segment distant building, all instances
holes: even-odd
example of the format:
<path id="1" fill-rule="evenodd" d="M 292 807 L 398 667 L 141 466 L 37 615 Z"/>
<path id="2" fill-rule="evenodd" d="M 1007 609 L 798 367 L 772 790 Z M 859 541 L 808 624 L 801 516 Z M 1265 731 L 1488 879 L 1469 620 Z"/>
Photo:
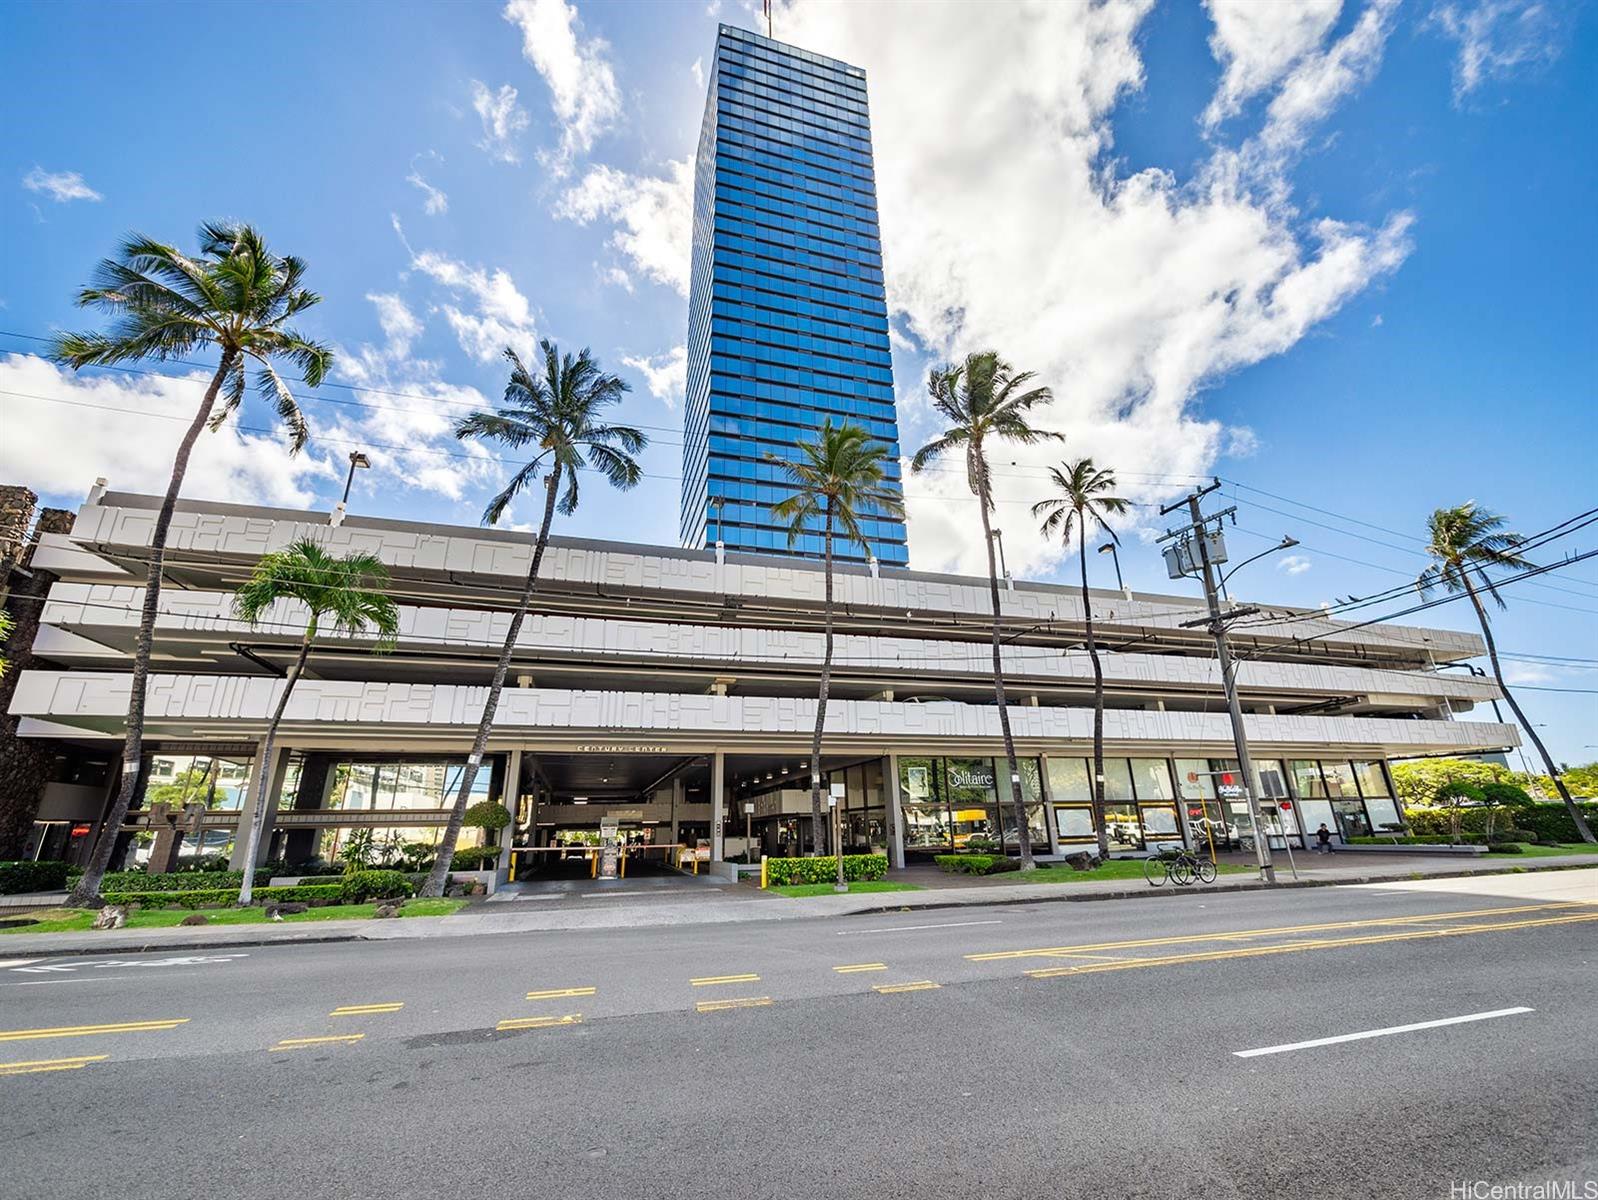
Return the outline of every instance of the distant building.
<path id="1" fill-rule="evenodd" d="M 889 448 L 896 489 L 899 449 L 865 71 L 734 27 L 720 26 L 696 164 L 680 533 L 682 545 L 819 557 L 823 550 L 821 533 L 803 534 L 791 548 L 784 528 L 770 518 L 769 506 L 787 495 L 782 467 L 768 458 L 786 459 L 827 420 L 860 424 Z M 863 522 L 875 558 L 886 567 L 909 562 L 904 521 L 878 513 Z M 836 543 L 841 558 L 866 561 L 859 548 Z"/>

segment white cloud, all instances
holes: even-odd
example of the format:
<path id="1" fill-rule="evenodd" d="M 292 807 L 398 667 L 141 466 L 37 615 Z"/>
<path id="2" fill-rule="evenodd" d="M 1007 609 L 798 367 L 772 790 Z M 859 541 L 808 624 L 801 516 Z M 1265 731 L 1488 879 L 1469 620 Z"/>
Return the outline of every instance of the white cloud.
<path id="1" fill-rule="evenodd" d="M 586 154 L 598 136 L 615 124 L 621 113 L 621 96 L 611 65 L 605 56 L 609 45 L 599 38 L 580 38 L 577 10 L 563 0 L 510 0 L 502 11 L 503 18 L 521 29 L 524 58 L 537 69 L 549 88 L 553 110 L 562 127 L 561 149 L 554 163 L 561 172 L 576 154 Z"/>
<path id="2" fill-rule="evenodd" d="M 1202 119 L 1210 128 L 1237 112 L 1245 101 L 1280 81 L 1287 72 L 1321 44 L 1341 12 L 1342 0 L 1289 0 L 1283 3 L 1266 0 L 1205 0 L 1215 28 L 1209 44 L 1224 72 L 1214 96 Z"/>
<path id="3" fill-rule="evenodd" d="M 469 309 L 450 302 L 439 307 L 464 350 L 482 362 L 495 362 L 507 345 L 527 357 L 538 341 L 532 306 L 506 270 L 467 264 L 435 250 L 411 251 L 410 267 L 432 278 L 454 296 L 472 301 Z M 395 227 L 403 241 L 403 231 L 395 220 Z"/>
<path id="4" fill-rule="evenodd" d="M 76 200 L 101 201 L 103 196 L 88 185 L 78 172 L 49 172 L 36 165 L 22 180 L 23 186 L 29 191 L 45 194 L 58 203 L 66 203 Z"/>
<path id="5" fill-rule="evenodd" d="M 1537 69 L 1557 59 L 1564 46 L 1569 9 L 1545 0 L 1483 0 L 1475 4 L 1444 3 L 1435 8 L 1430 21 L 1460 47 L 1454 73 L 1454 98 L 1459 102 L 1486 81 L 1505 78 L 1525 68 Z"/>
<path id="6" fill-rule="evenodd" d="M 392 355 L 403 356 L 408 354 L 412 341 L 423 331 L 422 323 L 411 311 L 401 297 L 392 293 L 367 293 L 365 298 L 376 307 L 379 323 L 388 341 L 388 350 Z"/>
<path id="7" fill-rule="evenodd" d="M 1505 682 L 1512 686 L 1519 685 L 1544 685 L 1556 682 L 1560 677 L 1552 669 L 1541 664 L 1507 661 L 1504 666 Z"/>
<path id="8" fill-rule="evenodd" d="M 421 175 L 417 162 L 420 157 L 442 162 L 443 158 L 431 150 L 425 154 L 413 156 L 409 173 L 405 180 L 425 194 L 424 211 L 426 215 L 442 215 L 448 211 L 448 197 L 446 193 L 433 185 Z"/>
<path id="9" fill-rule="evenodd" d="M 564 193 L 555 207 L 555 215 L 585 225 L 604 218 L 615 226 L 609 243 L 647 277 L 687 296 L 690 272 L 693 196 L 693 163 L 688 159 L 670 162 L 664 177 L 629 174 L 606 165 L 592 167 L 581 181 Z"/>
<path id="10" fill-rule="evenodd" d="M 690 71 L 697 89 L 702 91 L 705 86 L 705 76 L 702 57 L 696 59 L 691 65 Z"/>
<path id="11" fill-rule="evenodd" d="M 387 342 L 380 347 L 364 344 L 352 350 L 340 347 L 337 360 L 341 379 L 355 387 L 354 398 L 367 407 L 340 406 L 321 432 L 342 458 L 344 449 L 362 449 L 372 461 L 373 470 L 358 474 L 357 486 L 388 491 L 398 488 L 431 492 L 453 501 L 474 498 L 503 477 L 503 467 L 480 443 L 461 443 L 452 435 L 455 421 L 472 409 L 490 407 L 478 389 L 441 380 L 437 361 L 410 358 L 410 349 L 424 325 L 400 296 L 375 292 L 366 298 L 373 303 Z"/>
<path id="12" fill-rule="evenodd" d="M 1397 0 L 1370 0 L 1348 33 L 1333 43 L 1325 52 L 1307 55 L 1287 74 L 1269 106 L 1266 124 L 1260 138 L 1264 151 L 1278 156 L 1300 147 L 1312 126 L 1326 118 L 1343 99 L 1372 78 L 1380 65 L 1387 37 L 1390 33 Z"/>
<path id="13" fill-rule="evenodd" d="M 1383 314 L 1377 313 L 1372 317 L 1371 326 L 1374 328 L 1380 328 L 1384 323 Z"/>
<path id="14" fill-rule="evenodd" d="M 1289 575 L 1294 576 L 1300 575 L 1310 570 L 1313 564 L 1310 558 L 1300 555 L 1287 555 L 1277 561 L 1277 568 Z"/>
<path id="15" fill-rule="evenodd" d="M 633 281 L 627 271 L 617 266 L 602 266 L 596 262 L 595 266 L 600 278 L 603 283 L 622 288 L 630 295 L 635 293 Z"/>
<path id="16" fill-rule="evenodd" d="M 175 449 L 203 396 L 210 374 L 199 370 L 182 376 L 77 374 L 30 354 L 0 354 L 0 391 L 4 391 L 5 437 L 0 439 L 0 478 L 23 483 L 41 493 L 80 495 L 101 475 L 115 488 L 160 494 L 168 485 Z M 316 482 L 341 477 L 331 460 L 340 455 L 315 441 L 297 456 L 289 454 L 284 438 L 276 433 L 244 433 L 232 419 L 219 430 L 204 432 L 187 469 L 183 496 L 230 502 L 303 506 L 310 503 Z M 246 422 L 266 428 L 266 418 Z"/>
<path id="17" fill-rule="evenodd" d="M 477 145 L 497 161 L 516 163 L 520 161 L 519 151 L 515 144 L 516 136 L 530 124 L 529 115 L 517 103 L 518 89 L 508 84 L 502 85 L 496 93 L 475 78 L 471 83 L 473 108 L 481 119 L 484 137 Z"/>
<path id="18" fill-rule="evenodd" d="M 1112 110 L 1144 81 L 1137 34 L 1150 3 L 990 5 L 979 22 L 959 3 L 841 5 L 790 0 L 777 15 L 786 40 L 865 66 L 869 77 L 890 312 L 926 353 L 920 359 L 897 350 L 902 445 L 911 451 L 939 428 L 922 392 L 926 362 L 992 346 L 1054 388 L 1058 400 L 1039 422 L 1069 435 L 1066 445 L 1001 449 L 993 455 L 1005 485 L 998 515 L 1013 572 L 1052 568 L 1062 550 L 1043 543 L 1025 506 L 1042 495 L 1041 466 L 1065 456 L 1091 454 L 1120 473 L 1123 494 L 1136 501 L 1168 497 L 1186 476 L 1207 474 L 1219 453 L 1248 443 L 1195 411 L 1195 396 L 1226 374 L 1282 352 L 1406 258 L 1412 218 L 1399 211 L 1372 230 L 1329 218 L 1305 223 L 1287 202 L 1284 168 L 1311 126 L 1374 70 L 1388 26 L 1386 3 L 1372 4 L 1332 46 L 1307 50 L 1283 74 L 1263 121 L 1273 138 L 1248 152 L 1271 171 L 1244 169 L 1240 151 L 1221 146 L 1190 184 L 1161 169 L 1122 174 L 1110 156 Z M 985 557 L 962 472 L 954 461 L 948 471 L 910 477 L 907 493 L 915 560 L 923 568 L 983 569 Z M 1003 171 L 965 171 L 972 162 L 1004 163 Z"/>
<path id="19" fill-rule="evenodd" d="M 642 373 L 651 394 L 665 403 L 668 408 L 674 408 L 685 392 L 686 370 L 686 346 L 680 345 L 662 354 L 649 357 L 623 356 L 622 363 Z"/>

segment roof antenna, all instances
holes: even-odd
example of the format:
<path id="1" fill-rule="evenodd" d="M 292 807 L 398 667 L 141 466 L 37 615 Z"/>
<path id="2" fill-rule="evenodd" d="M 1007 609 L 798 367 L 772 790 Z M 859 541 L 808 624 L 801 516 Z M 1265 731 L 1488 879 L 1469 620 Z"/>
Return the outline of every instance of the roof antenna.
<path id="1" fill-rule="evenodd" d="M 768 38 L 774 38 L 773 25 L 772 0 L 763 0 L 764 13 L 766 17 L 768 26 Z"/>

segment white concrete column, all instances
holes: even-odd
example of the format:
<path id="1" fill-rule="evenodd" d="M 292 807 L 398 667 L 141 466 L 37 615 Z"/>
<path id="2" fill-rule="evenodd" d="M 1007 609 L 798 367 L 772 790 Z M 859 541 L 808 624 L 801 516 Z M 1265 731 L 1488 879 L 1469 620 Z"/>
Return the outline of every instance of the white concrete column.
<path id="1" fill-rule="evenodd" d="M 256 784 L 264 771 L 267 784 L 262 800 L 266 807 L 265 816 L 258 845 L 255 865 L 259 865 L 267 856 L 274 828 L 278 796 L 283 786 L 291 748 L 279 742 L 273 746 L 273 762 L 264 761 L 264 740 L 258 744 L 235 832 L 235 842 L 229 863 L 230 870 L 242 870 L 245 866 L 246 846 L 255 811 Z"/>
<path id="2" fill-rule="evenodd" d="M 1063 852 L 1059 841 L 1057 824 L 1053 811 L 1053 799 L 1048 776 L 1048 755 L 1039 755 L 1040 794 L 1043 804 L 1050 849 L 1050 853 L 1057 855 Z"/>
<path id="3" fill-rule="evenodd" d="M 905 868 L 904 821 L 901 803 L 898 756 L 890 753 L 883 760 L 885 793 L 888 821 L 888 848 L 891 868 L 900 869 Z"/>
<path id="4" fill-rule="evenodd" d="M 711 858 L 715 861 L 722 861 L 724 856 L 725 790 L 725 757 L 723 752 L 718 750 L 712 756 L 710 789 L 711 793 Z"/>
<path id="5" fill-rule="evenodd" d="M 506 768 L 505 793 L 500 803 L 512 814 L 512 823 L 501 832 L 501 852 L 497 866 L 500 871 L 508 871 L 511 858 L 510 850 L 514 839 L 516 817 L 520 801 L 520 782 L 522 762 L 522 752 L 520 748 L 509 751 Z"/>

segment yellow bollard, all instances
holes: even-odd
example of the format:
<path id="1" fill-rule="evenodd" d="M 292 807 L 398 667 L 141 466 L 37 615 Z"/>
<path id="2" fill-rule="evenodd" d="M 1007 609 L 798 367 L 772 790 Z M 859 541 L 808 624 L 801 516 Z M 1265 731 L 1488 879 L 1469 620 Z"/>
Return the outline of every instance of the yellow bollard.
<path id="1" fill-rule="evenodd" d="M 767 889 L 768 883 L 768 860 L 767 856 L 762 854 L 761 861 L 760 888 L 763 890 Z"/>

